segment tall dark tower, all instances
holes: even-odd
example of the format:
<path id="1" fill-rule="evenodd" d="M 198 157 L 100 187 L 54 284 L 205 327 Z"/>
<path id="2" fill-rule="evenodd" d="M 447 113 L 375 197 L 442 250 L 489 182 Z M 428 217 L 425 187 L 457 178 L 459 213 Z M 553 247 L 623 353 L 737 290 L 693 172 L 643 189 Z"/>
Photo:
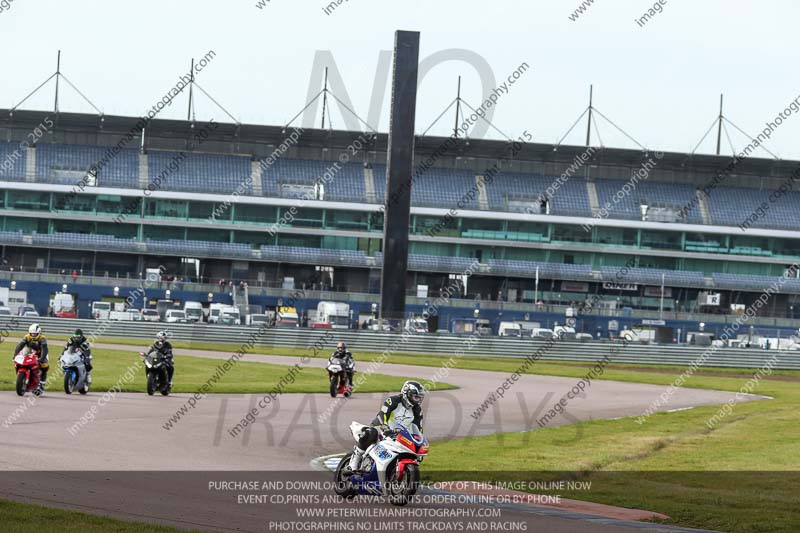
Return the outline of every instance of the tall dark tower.
<path id="1" fill-rule="evenodd" d="M 381 298 L 380 317 L 391 320 L 405 318 L 406 277 L 408 264 L 409 240 L 409 230 L 413 165 L 416 101 L 419 58 L 419 32 L 397 31 L 395 37 L 390 125 L 387 164 L 383 246 L 383 263 L 381 277 Z"/>

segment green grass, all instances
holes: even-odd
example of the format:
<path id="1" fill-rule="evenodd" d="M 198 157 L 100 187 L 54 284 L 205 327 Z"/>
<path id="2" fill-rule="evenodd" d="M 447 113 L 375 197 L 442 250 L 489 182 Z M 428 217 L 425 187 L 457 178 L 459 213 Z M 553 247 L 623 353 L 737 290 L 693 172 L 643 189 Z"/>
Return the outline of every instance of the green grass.
<path id="1" fill-rule="evenodd" d="M 129 522 L 77 512 L 5 500 L 0 500 L 0 518 L 3 533 L 180 533 L 192 533 L 185 530 L 180 530 L 173 528 L 153 525 L 142 522 Z"/>
<path id="2" fill-rule="evenodd" d="M 562 480 L 566 471 L 571 478 L 593 481 L 589 491 L 559 493 L 564 497 L 660 512 L 670 516 L 672 524 L 736 532 L 800 532 L 800 376 L 800 371 L 776 371 L 771 378 L 763 379 L 753 393 L 771 396 L 775 400 L 741 403 L 712 430 L 705 422 L 718 411 L 719 406 L 698 407 L 693 410 L 655 414 L 640 426 L 634 417 L 611 421 L 599 420 L 568 426 L 539 429 L 528 432 L 470 438 L 435 443 L 423 469 L 426 479 L 525 479 L 525 472 L 552 472 L 553 477 Z M 613 364 L 607 366 L 602 379 L 668 386 L 684 368 L 678 366 Z M 754 370 L 704 367 L 686 382 L 685 387 L 738 391 Z M 465 356 L 448 365 L 457 368 L 512 373 L 520 364 L 519 360 Z M 588 364 L 540 361 L 530 367 L 529 374 L 576 377 L 585 375 Z M 437 367 L 446 362 L 447 356 L 423 354 L 392 354 L 385 362 Z M 312 356 L 311 350 L 276 347 L 256 347 L 251 352 L 295 357 Z M 204 344 L 175 340 L 174 347 L 202 349 L 233 353 L 237 344 Z M 356 352 L 357 362 L 368 362 L 381 352 Z M 102 342 L 142 346 L 142 341 L 108 338 Z M 316 357 L 328 357 L 327 348 Z"/>
<path id="3" fill-rule="evenodd" d="M 698 407 L 691 410 L 652 415 L 643 425 L 636 424 L 636 417 L 605 421 L 600 420 L 521 433 L 504 434 L 500 445 L 496 436 L 470 438 L 435 443 L 425 465 L 425 474 L 431 479 L 525 479 L 525 472 L 552 472 L 555 479 L 569 478 L 593 482 L 591 491 L 559 492 L 564 497 L 661 512 L 680 525 L 734 532 L 797 532 L 800 528 L 800 383 L 763 380 L 754 393 L 772 396 L 775 400 L 750 402 L 736 405 L 733 412 L 711 430 L 705 422 L 719 410 L 718 406 Z M 615 370 L 603 376 L 620 381 L 669 384 L 676 375 Z M 692 377 L 685 385 L 691 387 L 736 391 L 744 384 L 745 378 Z"/>
<path id="4" fill-rule="evenodd" d="M 124 351 L 96 348 L 92 350 L 94 364 L 92 390 L 97 391 L 107 391 L 119 383 L 121 391 L 134 392 L 145 392 L 146 382 L 142 359 L 136 351 Z M 262 393 L 271 389 L 288 373 L 290 366 L 249 362 L 238 362 L 213 386 L 212 393 Z M 174 360 L 176 365 L 173 392 L 194 393 L 215 374 L 222 360 L 176 355 Z M 294 375 L 295 381 L 287 385 L 284 391 L 289 393 L 328 392 L 328 377 L 324 369 L 307 367 L 300 364 L 302 371 Z M 398 377 L 375 373 L 370 375 L 358 391 L 363 392 L 383 392 L 399 390 L 403 383 L 412 377 Z M 50 391 L 62 390 L 61 372 L 58 366 L 58 355 L 50 354 L 51 369 L 48 378 Z M 14 390 L 15 383 L 14 367 L 9 363 L 0 374 L 0 390 Z M 438 383 L 438 390 L 454 389 L 453 385 Z M 132 380 L 121 379 L 124 375 L 133 376 Z M 286 361 L 292 365 L 299 362 L 299 357 L 297 361 Z"/>

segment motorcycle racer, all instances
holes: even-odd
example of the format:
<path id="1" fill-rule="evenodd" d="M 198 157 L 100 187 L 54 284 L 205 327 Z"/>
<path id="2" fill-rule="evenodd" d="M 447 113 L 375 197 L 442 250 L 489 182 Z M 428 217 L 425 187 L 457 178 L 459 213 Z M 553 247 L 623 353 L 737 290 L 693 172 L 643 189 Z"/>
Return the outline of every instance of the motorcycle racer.
<path id="1" fill-rule="evenodd" d="M 82 330 L 78 327 L 68 340 L 65 346 L 66 349 L 74 348 L 80 351 L 82 359 L 84 363 L 87 374 L 87 382 L 91 384 L 92 359 L 89 341 L 83 334 Z"/>
<path id="2" fill-rule="evenodd" d="M 355 472 L 360 470 L 362 459 L 367 449 L 378 441 L 380 434 L 391 434 L 400 426 L 408 428 L 414 423 L 422 432 L 422 421 L 423 417 L 422 406 L 426 391 L 423 385 L 416 381 L 411 380 L 405 382 L 401 389 L 400 394 L 391 396 L 385 400 L 379 412 L 373 420 L 370 426 L 363 427 L 358 435 L 353 434 L 357 442 L 354 447 L 353 454 L 350 460 L 350 470 Z"/>
<path id="3" fill-rule="evenodd" d="M 13 357 L 25 348 L 27 354 L 28 353 L 35 350 L 38 354 L 41 374 L 39 388 L 40 393 L 45 387 L 49 367 L 48 356 L 48 347 L 46 338 L 41 332 L 41 328 L 38 323 L 33 323 L 29 328 L 27 333 L 16 347 L 12 356 Z"/>
<path id="4" fill-rule="evenodd" d="M 147 352 L 141 352 L 144 357 L 148 356 L 154 352 L 157 352 L 163 356 L 165 360 L 169 383 L 169 387 L 171 388 L 173 383 L 174 365 L 172 344 L 167 341 L 168 334 L 166 331 L 162 331 L 157 334 L 156 339 Z"/>
<path id="5" fill-rule="evenodd" d="M 334 358 L 339 358 L 343 360 L 348 382 L 352 389 L 353 383 L 353 378 L 355 363 L 353 355 L 347 348 L 345 342 L 339 342 L 336 350 L 329 358 L 329 364 Z"/>

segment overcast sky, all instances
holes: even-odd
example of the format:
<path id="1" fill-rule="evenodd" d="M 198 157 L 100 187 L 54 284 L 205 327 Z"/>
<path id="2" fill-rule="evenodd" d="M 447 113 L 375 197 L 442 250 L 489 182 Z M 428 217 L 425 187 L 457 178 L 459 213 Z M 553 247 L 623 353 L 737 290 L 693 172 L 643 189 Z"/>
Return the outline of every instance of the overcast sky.
<path id="1" fill-rule="evenodd" d="M 757 2 L 738 0 L 668 0 L 659 13 L 641 27 L 636 21 L 653 3 L 630 0 L 596 0 L 574 21 L 569 18 L 581 0 L 500 0 L 480 2 L 472 0 L 345 1 L 328 15 L 322 10 L 329 2 L 318 0 L 271 0 L 259 10 L 256 0 L 215 1 L 200 0 L 141 0 L 134 2 L 91 0 L 14 0 L 0 14 L 2 73 L 0 107 L 11 107 L 55 70 L 56 50 L 62 49 L 62 72 L 107 114 L 142 115 L 169 89 L 191 61 L 213 50 L 217 55 L 198 76 L 198 83 L 244 123 L 283 125 L 305 105 L 318 51 L 331 51 L 347 92 L 336 86 L 337 97 L 349 98 L 359 116 L 368 118 L 381 50 L 392 49 L 394 29 L 421 31 L 421 60 L 436 53 L 482 58 L 490 69 L 474 69 L 475 62 L 448 61 L 435 66 L 422 82 L 418 93 L 417 132 L 422 133 L 455 97 L 457 76 L 463 75 L 462 97 L 477 108 L 482 100 L 482 76 L 492 75 L 500 85 L 522 62 L 531 67 L 498 101 L 492 123 L 512 138 L 528 130 L 537 142 L 556 142 L 586 107 L 590 83 L 595 85 L 595 106 L 647 148 L 690 152 L 717 115 L 719 94 L 725 93 L 726 117 L 753 136 L 800 94 L 800 72 L 796 66 L 796 22 L 800 6 L 788 0 Z M 800 160 L 800 116 L 792 115 L 774 133 L 767 147 L 782 158 Z M 636 147 L 601 119 L 598 130 L 605 146 Z M 227 120 L 202 94 L 197 101 L 197 120 Z M 62 91 L 62 111 L 93 111 L 67 87 Z M 52 109 L 53 89 L 52 85 L 21 107 L 29 109 Z M 183 94 L 160 117 L 185 119 L 187 99 Z M 379 132 L 388 129 L 388 87 L 378 117 L 372 117 Z M 452 110 L 429 133 L 449 135 L 455 118 Z M 565 142 L 580 145 L 586 132 L 584 121 Z M 714 150 L 714 132 L 697 151 L 709 153 Z M 347 123 L 334 106 L 333 127 L 344 128 Z M 730 129 L 735 148 L 747 145 L 744 136 Z M 501 135 L 490 129 L 485 136 L 497 138 Z"/>

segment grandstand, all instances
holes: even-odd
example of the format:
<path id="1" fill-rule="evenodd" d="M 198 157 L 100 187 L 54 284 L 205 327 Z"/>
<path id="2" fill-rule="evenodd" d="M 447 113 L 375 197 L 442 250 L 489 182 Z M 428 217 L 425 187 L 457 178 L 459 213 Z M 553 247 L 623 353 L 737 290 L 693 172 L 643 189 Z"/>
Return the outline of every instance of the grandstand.
<path id="1" fill-rule="evenodd" d="M 190 122 L 154 120 L 145 137 L 107 157 L 135 119 L 105 116 L 101 128 L 95 116 L 61 113 L 57 127 L 13 162 L 0 178 L 2 218 L 0 236 L 4 265 L 27 271 L 71 270 L 128 277 L 156 264 L 199 284 L 234 279 L 279 287 L 288 276 L 298 285 L 317 281 L 321 268 L 331 273 L 329 289 L 347 288 L 353 301 L 370 301 L 383 259 L 380 252 L 383 224 L 381 205 L 385 200 L 386 135 L 375 135 L 366 149 L 343 163 L 338 159 L 358 133 L 305 130 L 298 143 L 268 166 L 262 163 L 287 136 L 282 128 L 222 124 L 199 149 L 186 153 Z M 798 193 L 789 193 L 743 231 L 738 224 L 797 168 L 794 162 L 747 159 L 708 196 L 699 192 L 730 159 L 703 155 L 668 154 L 625 196 L 619 193 L 632 173 L 653 155 L 634 150 L 596 149 L 591 160 L 554 189 L 553 185 L 583 148 L 528 144 L 514 161 L 498 160 L 504 143 L 472 140 L 440 156 L 433 167 L 418 172 L 413 185 L 409 267 L 412 286 L 427 286 L 433 295 L 476 262 L 479 266 L 461 295 L 466 299 L 524 304 L 538 300 L 555 305 L 594 296 L 638 309 L 701 310 L 700 297 L 709 292 L 721 293 L 721 306 L 703 312 L 726 313 L 731 303 L 748 304 L 800 259 Z M 43 113 L 18 111 L 0 122 L 0 157 L 12 158 L 29 128 L 44 119 Z M 787 317 L 800 291 L 800 281 L 782 283 L 777 300 L 760 312 Z M 417 140 L 418 160 L 436 151 L 446 139 L 423 137 Z M 482 176 L 497 162 L 500 169 L 486 185 Z"/>

